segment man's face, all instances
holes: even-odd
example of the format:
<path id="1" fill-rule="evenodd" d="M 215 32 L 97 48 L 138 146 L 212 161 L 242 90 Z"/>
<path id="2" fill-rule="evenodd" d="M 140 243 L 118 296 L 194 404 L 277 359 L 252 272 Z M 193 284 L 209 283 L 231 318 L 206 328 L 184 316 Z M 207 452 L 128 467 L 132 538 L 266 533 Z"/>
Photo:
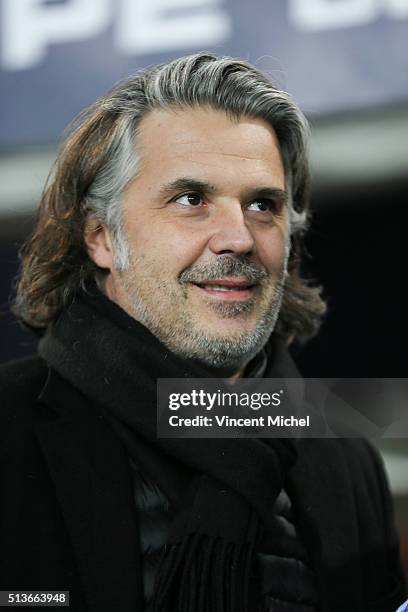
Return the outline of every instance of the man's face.
<path id="1" fill-rule="evenodd" d="M 120 272 L 112 262 L 106 285 L 107 294 L 132 316 L 143 324 L 173 352 L 223 370 L 238 371 L 264 346 L 275 324 L 280 306 L 289 248 L 288 213 L 283 165 L 275 132 L 260 119 L 231 120 L 224 112 L 202 108 L 172 111 L 154 110 L 141 121 L 137 139 L 140 162 L 138 175 L 125 192 L 123 202 L 123 225 L 129 251 L 129 266 Z"/>

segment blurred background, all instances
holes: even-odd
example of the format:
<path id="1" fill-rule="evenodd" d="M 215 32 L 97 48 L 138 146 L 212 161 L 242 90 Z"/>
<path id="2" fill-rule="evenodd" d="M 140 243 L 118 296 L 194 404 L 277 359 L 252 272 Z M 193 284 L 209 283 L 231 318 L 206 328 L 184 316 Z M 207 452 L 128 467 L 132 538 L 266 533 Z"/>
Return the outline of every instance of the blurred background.
<path id="1" fill-rule="evenodd" d="M 312 125 L 313 223 L 307 242 L 308 257 L 304 273 L 323 285 L 330 309 L 320 334 L 305 347 L 293 347 L 303 374 L 313 377 L 406 377 L 407 306 L 408 150 L 408 0 L 206 0 L 0 0 L 0 362 L 36 352 L 35 339 L 19 328 L 9 311 L 9 298 L 18 265 L 18 249 L 32 228 L 36 204 L 65 126 L 81 110 L 120 79 L 137 70 L 185 54 L 203 50 L 245 58 L 266 72 L 299 103 Z M 380 444 L 391 483 L 405 562 L 408 571 L 408 441 L 387 440 Z"/>

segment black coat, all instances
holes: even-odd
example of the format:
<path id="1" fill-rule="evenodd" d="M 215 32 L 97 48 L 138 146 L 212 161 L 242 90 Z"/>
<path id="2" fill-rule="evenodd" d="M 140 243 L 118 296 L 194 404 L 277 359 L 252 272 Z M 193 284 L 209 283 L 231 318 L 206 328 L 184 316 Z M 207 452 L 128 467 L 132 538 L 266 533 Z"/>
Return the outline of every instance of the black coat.
<path id="1" fill-rule="evenodd" d="M 2 366 L 0 372 L 0 590 L 69 590 L 73 612 L 135 612 L 143 610 L 143 591 L 137 520 L 132 493 L 132 482 L 125 450 L 97 407 L 38 358 L 32 358 Z M 381 461 L 372 446 L 364 440 L 321 440 L 305 439 L 300 443 L 298 463 L 291 471 L 287 488 L 293 503 L 300 532 L 308 550 L 317 578 L 322 612 L 392 612 L 406 599 L 389 492 Z"/>

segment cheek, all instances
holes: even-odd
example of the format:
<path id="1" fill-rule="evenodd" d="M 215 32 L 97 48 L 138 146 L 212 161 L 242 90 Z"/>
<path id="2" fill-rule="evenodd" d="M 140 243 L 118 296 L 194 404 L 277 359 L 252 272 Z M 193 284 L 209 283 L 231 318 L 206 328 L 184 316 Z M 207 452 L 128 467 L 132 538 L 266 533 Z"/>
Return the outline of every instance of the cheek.
<path id="1" fill-rule="evenodd" d="M 279 272 L 285 260 L 287 239 L 286 232 L 280 231 L 275 231 L 267 236 L 263 236 L 257 243 L 258 257 L 267 270 L 271 273 Z"/>
<path id="2" fill-rule="evenodd" d="M 160 224 L 159 228 L 151 226 L 150 230 L 136 233 L 132 235 L 132 249 L 137 259 L 150 267 L 159 276 L 177 276 L 187 268 L 195 263 L 199 258 L 205 248 L 206 240 L 201 237 L 199 231 L 182 231 L 173 224 Z"/>
<path id="3" fill-rule="evenodd" d="M 205 250 L 206 240 L 200 240 L 200 236 L 197 232 L 196 234 L 179 234 L 172 237 L 164 247 L 165 253 L 164 258 L 176 273 L 178 275 L 191 266 L 197 263 Z"/>

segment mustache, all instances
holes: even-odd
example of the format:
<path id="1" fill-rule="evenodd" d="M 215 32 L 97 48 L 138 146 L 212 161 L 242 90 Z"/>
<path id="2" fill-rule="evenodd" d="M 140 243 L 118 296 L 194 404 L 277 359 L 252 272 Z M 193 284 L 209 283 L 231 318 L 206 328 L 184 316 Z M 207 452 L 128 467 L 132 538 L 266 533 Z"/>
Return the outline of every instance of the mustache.
<path id="1" fill-rule="evenodd" d="M 260 268 L 251 263 L 231 257 L 225 256 L 211 264 L 205 265 L 195 265 L 191 266 L 182 272 L 179 276 L 179 282 L 183 284 L 190 283 L 200 284 L 210 280 L 215 280 L 220 278 L 235 277 L 243 277 L 252 284 L 262 284 L 266 282 L 269 276 L 265 269 Z"/>

